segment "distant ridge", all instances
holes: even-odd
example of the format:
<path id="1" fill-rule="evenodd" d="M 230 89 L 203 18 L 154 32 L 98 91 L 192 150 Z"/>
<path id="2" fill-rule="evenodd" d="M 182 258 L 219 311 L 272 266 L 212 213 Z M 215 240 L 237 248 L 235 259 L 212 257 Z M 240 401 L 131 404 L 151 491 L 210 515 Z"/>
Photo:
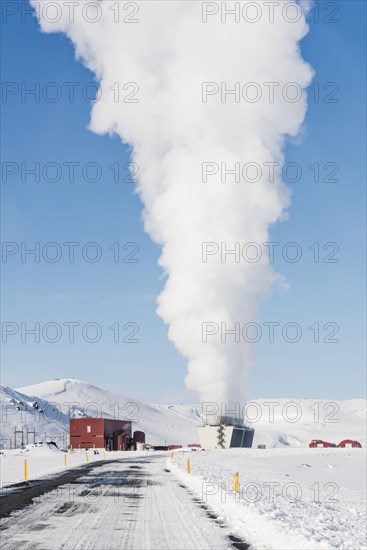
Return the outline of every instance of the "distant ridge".
<path id="1" fill-rule="evenodd" d="M 128 419 L 133 420 L 133 429 L 146 432 L 148 442 L 157 445 L 176 443 L 184 445 L 198 441 L 196 428 L 201 422 L 201 406 L 168 404 L 164 405 L 148 404 L 122 395 L 113 393 L 78 379 L 69 378 L 65 379 L 55 379 L 15 389 L 0 385 L 1 417 L 1 443 L 7 447 L 11 438 L 14 446 L 14 430 L 36 431 L 36 440 L 43 440 L 48 437 L 60 442 L 69 431 L 69 417 L 94 416 Z M 311 439 L 325 439 L 336 443 L 345 438 L 358 439 L 364 447 L 367 441 L 365 432 L 367 401 L 362 399 L 343 400 L 287 399 L 268 399 L 253 400 L 247 406 L 248 417 L 247 422 L 255 428 L 254 446 L 264 444 L 268 447 L 302 447 L 307 445 Z M 28 439 L 33 443 L 33 434 Z"/>

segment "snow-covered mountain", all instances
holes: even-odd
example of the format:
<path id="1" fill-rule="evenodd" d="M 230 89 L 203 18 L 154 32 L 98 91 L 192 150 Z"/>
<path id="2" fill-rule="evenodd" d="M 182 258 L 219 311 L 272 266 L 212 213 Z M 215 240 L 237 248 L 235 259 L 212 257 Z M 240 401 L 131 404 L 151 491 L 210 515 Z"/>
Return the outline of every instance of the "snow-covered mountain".
<path id="1" fill-rule="evenodd" d="M 185 445 L 199 441 L 196 428 L 201 422 L 200 406 L 170 404 L 164 405 L 147 404 L 97 387 L 77 379 L 57 379 L 14 390 L 5 386 L 0 387 L 1 413 L 1 443 L 8 448 L 10 437 L 14 446 L 14 430 L 36 430 L 36 441 L 44 440 L 48 437 L 62 443 L 69 431 L 69 416 L 100 416 L 133 420 L 133 430 L 143 430 L 146 434 L 147 443 L 156 444 L 170 444 L 177 443 Z M 356 439 L 366 446 L 366 400 L 358 399 L 343 401 L 323 401 L 311 399 L 257 399 L 246 406 L 246 421 L 255 428 L 254 446 L 264 444 L 268 447 L 305 447 L 311 439 L 323 439 L 337 443 L 346 438 Z M 22 440 L 18 434 L 17 444 Z M 33 442 L 31 434 L 28 441 Z"/>
<path id="2" fill-rule="evenodd" d="M 320 439 L 338 444 L 344 439 L 358 440 L 364 447 L 366 443 L 366 421 L 367 401 L 363 399 L 341 400 L 287 399 L 259 399 L 248 404 L 246 417 L 257 421 L 247 422 L 255 429 L 254 446 L 258 444 L 264 444 L 268 447 L 303 447 L 313 439 Z"/>
<path id="3" fill-rule="evenodd" d="M 69 416 L 76 417 L 86 416 L 128 419 L 133 422 L 133 430 L 143 430 L 146 434 L 147 443 L 156 444 L 182 443 L 186 445 L 197 441 L 196 426 L 201 420 L 198 408 L 187 405 L 150 405 L 97 387 L 77 379 L 57 379 L 13 390 L 7 387 L 1 387 L 2 415 L 1 422 L 3 439 L 14 438 L 14 428 L 20 429 L 25 428 L 36 429 L 37 439 L 45 439 L 46 436 L 61 439 L 63 434 L 68 433 L 69 429 Z M 34 403 L 39 403 L 39 408 L 35 409 Z"/>
<path id="4" fill-rule="evenodd" d="M 55 439 L 61 443 L 63 437 L 65 438 L 69 430 L 69 417 L 59 409 L 56 403 L 51 404 L 48 400 L 35 395 L 31 397 L 29 394 L 18 391 L 5 386 L 0 386 L 0 398 L 1 414 L 0 418 L 1 426 L 0 443 L 2 447 L 9 448 L 9 446 L 14 447 L 14 442 L 19 447 L 23 441 L 25 443 L 33 443 L 33 431 L 35 431 L 37 441 L 45 440 L 46 438 Z"/>

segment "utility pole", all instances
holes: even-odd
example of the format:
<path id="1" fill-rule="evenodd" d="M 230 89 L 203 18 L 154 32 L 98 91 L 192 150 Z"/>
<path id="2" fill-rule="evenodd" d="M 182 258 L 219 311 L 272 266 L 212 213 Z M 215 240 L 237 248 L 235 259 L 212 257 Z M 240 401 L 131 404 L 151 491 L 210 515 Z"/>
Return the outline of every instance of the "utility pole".
<path id="1" fill-rule="evenodd" d="M 35 444 L 35 437 L 36 433 L 35 432 L 35 428 L 32 430 L 27 427 L 27 446 L 29 443 L 29 434 L 33 434 L 33 444 Z"/>
<path id="2" fill-rule="evenodd" d="M 18 430 L 17 427 L 15 427 L 14 432 L 14 447 L 17 448 L 17 434 L 21 434 L 21 447 L 24 448 L 24 437 L 23 428 L 22 430 Z"/>

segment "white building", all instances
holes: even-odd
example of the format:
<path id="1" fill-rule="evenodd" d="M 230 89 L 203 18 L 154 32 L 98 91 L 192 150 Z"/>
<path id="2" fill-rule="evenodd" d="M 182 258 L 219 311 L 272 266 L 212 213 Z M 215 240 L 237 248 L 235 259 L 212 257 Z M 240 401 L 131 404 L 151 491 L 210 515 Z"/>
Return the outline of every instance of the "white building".
<path id="1" fill-rule="evenodd" d="M 202 449 L 210 450 L 232 448 L 247 448 L 251 447 L 254 435 L 254 430 L 245 426 L 241 423 L 229 417 L 213 417 L 207 420 L 207 424 L 197 427 L 200 443 Z"/>

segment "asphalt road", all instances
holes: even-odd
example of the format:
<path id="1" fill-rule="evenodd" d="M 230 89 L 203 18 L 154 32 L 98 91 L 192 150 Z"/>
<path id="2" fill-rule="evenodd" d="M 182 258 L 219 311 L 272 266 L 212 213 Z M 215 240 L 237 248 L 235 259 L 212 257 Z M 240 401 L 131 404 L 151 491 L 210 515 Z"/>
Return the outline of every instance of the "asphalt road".
<path id="1" fill-rule="evenodd" d="M 32 484 L 22 485 L 3 499 L 4 513 L 11 514 L 0 521 L 1 549 L 22 550 L 86 549 L 107 550 L 117 549 L 136 550 L 220 550 L 230 548 L 245 550 L 249 546 L 234 536 L 228 527 L 189 490 L 185 487 L 165 468 L 167 457 L 158 454 L 142 458 L 130 458 L 73 470 L 51 480 L 37 481 L 38 485 L 31 491 Z M 17 504 L 20 508 L 10 513 Z"/>

